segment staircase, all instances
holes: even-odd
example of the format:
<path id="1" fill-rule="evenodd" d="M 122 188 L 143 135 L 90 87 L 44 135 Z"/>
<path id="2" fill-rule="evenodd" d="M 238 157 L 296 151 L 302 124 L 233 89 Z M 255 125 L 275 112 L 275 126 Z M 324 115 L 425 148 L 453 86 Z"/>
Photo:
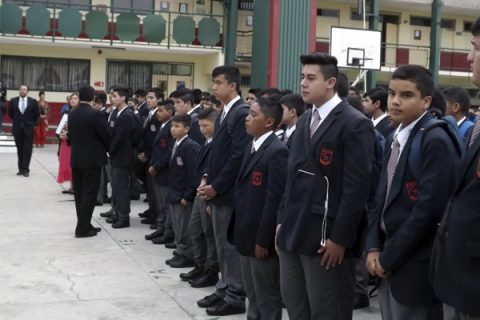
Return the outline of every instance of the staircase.
<path id="1" fill-rule="evenodd" d="M 14 140 L 13 136 L 5 134 L 0 134 L 0 154 L 5 153 L 15 153 L 16 151 L 15 143 Z"/>

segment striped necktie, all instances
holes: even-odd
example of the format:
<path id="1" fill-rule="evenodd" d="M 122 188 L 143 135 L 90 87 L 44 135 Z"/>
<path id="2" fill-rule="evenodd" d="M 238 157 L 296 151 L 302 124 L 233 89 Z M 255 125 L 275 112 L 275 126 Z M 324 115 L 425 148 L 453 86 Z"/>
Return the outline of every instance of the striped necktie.
<path id="1" fill-rule="evenodd" d="M 320 123 L 321 119 L 320 115 L 318 112 L 317 108 L 315 108 L 313 109 L 312 120 L 310 126 L 310 136 L 311 138 L 314 134 Z"/>
<path id="2" fill-rule="evenodd" d="M 470 139 L 469 146 L 468 145 L 469 149 L 473 144 L 480 134 L 480 120 L 478 120 L 475 125 Z"/>
<path id="3" fill-rule="evenodd" d="M 381 228 L 384 232 L 386 230 L 384 222 L 384 215 L 385 209 L 389 195 L 393 179 L 398 163 L 400 152 L 400 145 L 396 137 L 395 137 L 392 143 L 392 145 L 390 157 L 387 166 L 387 187 L 385 200 L 384 207 L 382 211 L 381 222 Z"/>

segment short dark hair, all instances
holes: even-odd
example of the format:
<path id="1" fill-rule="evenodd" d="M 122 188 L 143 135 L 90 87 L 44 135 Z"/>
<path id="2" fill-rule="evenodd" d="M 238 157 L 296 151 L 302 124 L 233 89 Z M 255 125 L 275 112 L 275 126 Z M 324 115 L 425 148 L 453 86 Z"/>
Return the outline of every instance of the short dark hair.
<path id="1" fill-rule="evenodd" d="M 190 102 L 191 106 L 193 107 L 195 105 L 195 101 L 194 96 L 192 93 L 187 93 L 189 94 L 186 94 L 180 97 L 179 99 L 185 103 Z"/>
<path id="2" fill-rule="evenodd" d="M 404 80 L 409 81 L 414 83 L 416 87 L 420 92 L 422 98 L 433 95 L 435 88 L 433 77 L 431 72 L 427 69 L 421 66 L 409 64 L 400 66 L 393 72 L 392 76 L 392 80 Z"/>
<path id="3" fill-rule="evenodd" d="M 214 68 L 212 72 L 212 78 L 219 77 L 217 76 L 223 75 L 229 84 L 231 83 L 235 83 L 236 85 L 236 91 L 238 92 L 240 89 L 241 81 L 241 77 L 240 72 L 238 68 L 234 66 L 219 66 L 215 68 Z"/>
<path id="4" fill-rule="evenodd" d="M 130 90 L 127 88 L 123 88 L 119 87 L 115 89 L 114 88 L 113 92 L 117 92 L 117 94 L 121 97 L 125 97 L 125 102 L 127 102 L 130 96 Z"/>
<path id="5" fill-rule="evenodd" d="M 288 89 L 283 89 L 282 91 L 281 89 L 279 93 L 283 96 L 290 94 L 294 93 L 293 92 L 292 90 Z"/>
<path id="6" fill-rule="evenodd" d="M 175 114 L 175 109 L 173 101 L 169 99 L 167 99 L 158 103 L 159 108 L 160 107 L 163 107 L 167 112 L 171 112 L 172 116 L 176 115 Z"/>
<path id="7" fill-rule="evenodd" d="M 254 94 L 257 99 L 261 97 L 261 96 L 260 92 L 261 94 L 262 89 L 258 88 L 250 88 L 248 91 L 248 93 Z"/>
<path id="8" fill-rule="evenodd" d="M 479 36 L 480 34 L 480 18 L 476 18 L 478 19 L 473 23 L 471 28 L 471 32 L 473 36 Z"/>
<path id="9" fill-rule="evenodd" d="M 191 118 L 189 115 L 185 114 L 178 114 L 174 116 L 171 121 L 174 122 L 180 123 L 185 127 L 191 127 Z"/>
<path id="10" fill-rule="evenodd" d="M 209 108 L 202 110 L 198 115 L 198 119 L 201 120 L 207 120 L 213 122 L 215 122 L 218 116 L 218 112 L 211 108 Z"/>
<path id="11" fill-rule="evenodd" d="M 178 99 L 182 97 L 184 95 L 193 93 L 191 92 L 193 91 L 187 88 L 183 87 L 181 88 L 179 88 L 171 93 L 169 97 L 172 98 L 176 98 Z"/>
<path id="12" fill-rule="evenodd" d="M 192 90 L 192 94 L 194 99 L 194 104 L 192 104 L 192 107 L 195 103 L 195 105 L 199 104 L 202 99 L 202 91 L 200 89 L 196 88 Z"/>
<path id="13" fill-rule="evenodd" d="M 121 86 L 115 85 L 113 85 L 109 87 L 108 92 L 113 91 L 111 92 L 116 91 L 114 90 L 118 88 Z"/>
<path id="14" fill-rule="evenodd" d="M 39 98 L 41 95 L 45 95 L 45 91 L 40 91 L 39 94 Z"/>
<path id="15" fill-rule="evenodd" d="M 261 97 L 265 95 L 269 96 L 276 95 L 280 95 L 280 91 L 279 89 L 274 87 L 269 87 L 271 88 L 266 88 L 262 90 L 261 91 L 259 95 Z"/>
<path id="16" fill-rule="evenodd" d="M 136 97 L 140 97 L 144 98 L 146 97 L 146 93 L 145 90 L 141 89 L 139 89 L 135 91 L 134 94 Z"/>
<path id="17" fill-rule="evenodd" d="M 438 118 L 443 118 L 441 117 L 445 116 L 447 106 L 447 102 L 441 90 L 437 88 L 435 88 L 433 93 L 432 96 L 432 100 L 428 110 L 432 115 Z"/>
<path id="18" fill-rule="evenodd" d="M 98 93 L 95 95 L 95 99 L 94 99 L 96 103 L 98 103 L 105 104 L 107 100 L 106 94 L 104 93 Z"/>
<path id="19" fill-rule="evenodd" d="M 81 87 L 78 91 L 79 99 L 81 101 L 90 102 L 94 100 L 95 95 L 95 91 L 93 87 L 91 86 L 83 86 L 85 87 Z"/>
<path id="20" fill-rule="evenodd" d="M 350 83 L 349 85 L 349 80 L 347 76 L 344 72 L 338 72 L 336 79 L 336 83 L 335 88 L 337 93 L 340 98 L 344 98 L 348 97 L 349 93 Z"/>
<path id="21" fill-rule="evenodd" d="M 300 60 L 302 65 L 315 64 L 319 65 L 322 73 L 325 79 L 332 78 L 332 77 L 336 78 L 338 74 L 338 68 L 337 66 L 338 62 L 336 57 L 323 53 L 313 53 L 301 55 Z"/>
<path id="22" fill-rule="evenodd" d="M 286 106 L 289 110 L 294 109 L 295 109 L 297 117 L 300 117 L 305 111 L 305 103 L 300 95 L 292 93 L 284 96 L 280 99 L 280 103 Z"/>
<path id="23" fill-rule="evenodd" d="M 449 87 L 443 90 L 443 94 L 448 103 L 458 103 L 460 106 L 460 110 L 463 115 L 467 115 L 471 105 L 470 100 L 469 94 L 468 93 L 464 88 L 460 87 Z"/>
<path id="24" fill-rule="evenodd" d="M 273 129 L 277 128 L 281 121 L 283 117 L 283 109 L 279 100 L 270 98 L 266 97 L 268 98 L 259 98 L 255 103 L 259 104 L 260 109 L 265 116 L 267 118 L 271 118 L 275 121 L 274 122 L 272 129 Z"/>
<path id="25" fill-rule="evenodd" d="M 364 98 L 369 97 L 372 101 L 374 103 L 377 101 L 381 102 L 380 103 L 380 109 L 384 112 L 386 112 L 388 103 L 388 93 L 384 88 L 380 87 L 376 87 L 367 91 L 363 96 Z"/>
<path id="26" fill-rule="evenodd" d="M 212 95 L 208 97 L 207 100 L 208 101 L 215 104 L 218 107 L 220 107 L 222 103 L 218 100 L 217 100 L 215 96 Z"/>
<path id="27" fill-rule="evenodd" d="M 208 98 L 210 95 L 210 93 L 205 91 L 206 92 L 202 92 L 201 97 L 202 101 L 203 100 L 209 99 Z"/>
<path id="28" fill-rule="evenodd" d="M 162 99 L 163 101 L 164 97 L 164 94 L 162 90 L 158 87 L 155 87 L 148 89 L 148 92 L 153 92 L 155 96 L 158 99 Z"/>
<path id="29" fill-rule="evenodd" d="M 362 102 L 361 98 L 357 95 L 349 95 L 347 98 L 348 103 L 354 108 L 364 114 Z"/>

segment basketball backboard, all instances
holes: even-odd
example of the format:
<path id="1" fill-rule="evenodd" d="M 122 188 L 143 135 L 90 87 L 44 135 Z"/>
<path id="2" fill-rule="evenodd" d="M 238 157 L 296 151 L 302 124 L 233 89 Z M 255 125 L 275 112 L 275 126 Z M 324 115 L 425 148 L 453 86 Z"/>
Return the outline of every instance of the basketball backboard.
<path id="1" fill-rule="evenodd" d="M 336 57 L 338 61 L 338 67 L 345 68 L 351 68 L 373 70 L 381 70 L 381 32 L 377 31 L 358 29 L 334 27 L 331 27 L 330 48 L 330 54 Z"/>

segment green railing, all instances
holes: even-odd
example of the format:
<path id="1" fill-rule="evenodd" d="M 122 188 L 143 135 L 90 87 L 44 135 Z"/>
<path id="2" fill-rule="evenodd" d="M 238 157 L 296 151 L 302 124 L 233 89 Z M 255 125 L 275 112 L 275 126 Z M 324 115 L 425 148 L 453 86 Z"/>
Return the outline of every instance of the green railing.
<path id="1" fill-rule="evenodd" d="M 157 11 L 145 12 L 146 11 L 136 12 L 122 8 L 94 5 L 86 7 L 76 5 L 69 7 L 64 5 L 58 6 L 45 3 L 36 3 L 30 6 L 28 1 L 11 1 L 0 5 L 0 36 L 11 37 L 28 37 L 46 39 L 52 42 L 66 40 L 70 40 L 101 43 L 102 45 L 133 44 L 172 47 L 188 47 L 221 49 L 222 44 L 223 16 L 217 15 Z"/>

